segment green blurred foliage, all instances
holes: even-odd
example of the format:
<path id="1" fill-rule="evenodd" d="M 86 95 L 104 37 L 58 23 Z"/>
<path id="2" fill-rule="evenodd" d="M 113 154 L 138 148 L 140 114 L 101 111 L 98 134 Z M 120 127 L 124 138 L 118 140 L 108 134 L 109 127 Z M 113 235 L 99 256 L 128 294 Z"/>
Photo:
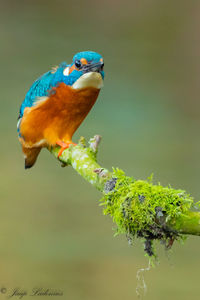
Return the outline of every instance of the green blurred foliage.
<path id="1" fill-rule="evenodd" d="M 63 61 L 70 62 L 74 53 L 84 50 L 93 50 L 101 53 L 105 60 L 105 85 L 95 106 L 74 137 L 74 142 L 82 135 L 88 138 L 98 133 L 102 135 L 103 139 L 98 159 L 102 165 L 109 168 L 113 166 L 122 168 L 128 175 L 143 179 L 154 173 L 154 177 L 164 185 L 170 183 L 173 187 L 185 189 L 199 200 L 200 141 L 199 136 L 200 114 L 199 90 L 200 66 L 199 19 L 200 1 L 177 1 L 145 0 L 74 1 L 54 0 L 0 1 L 0 6 L 1 109 L 0 128 L 1 139 L 0 222 L 1 233 L 0 238 L 0 287 L 4 285 L 9 289 L 19 286 L 26 288 L 37 286 L 47 287 L 64 290 L 64 299 L 82 300 L 136 299 L 135 290 L 137 284 L 136 273 L 138 269 L 147 265 L 140 243 L 129 247 L 125 238 L 119 237 L 114 238 L 111 220 L 102 215 L 102 209 L 98 206 L 101 195 L 70 168 L 61 168 L 55 159 L 46 151 L 42 152 L 35 167 L 25 172 L 23 159 L 16 132 L 16 121 L 20 104 L 33 80 L 53 66 Z M 170 260 L 160 251 L 161 265 L 145 275 L 148 288 L 147 299 L 199 299 L 199 284 L 198 280 L 199 260 L 199 238 L 189 238 L 184 247 L 175 244 Z"/>

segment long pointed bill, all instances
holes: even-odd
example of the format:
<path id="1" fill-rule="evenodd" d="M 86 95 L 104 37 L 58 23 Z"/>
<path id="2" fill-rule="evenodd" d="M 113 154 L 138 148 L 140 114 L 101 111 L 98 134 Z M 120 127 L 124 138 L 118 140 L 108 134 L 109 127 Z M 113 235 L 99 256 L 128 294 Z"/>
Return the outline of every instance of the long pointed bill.
<path id="1" fill-rule="evenodd" d="M 103 62 L 97 62 L 99 63 L 88 64 L 83 66 L 82 70 L 84 73 L 91 72 L 98 72 L 102 71 L 104 64 Z"/>

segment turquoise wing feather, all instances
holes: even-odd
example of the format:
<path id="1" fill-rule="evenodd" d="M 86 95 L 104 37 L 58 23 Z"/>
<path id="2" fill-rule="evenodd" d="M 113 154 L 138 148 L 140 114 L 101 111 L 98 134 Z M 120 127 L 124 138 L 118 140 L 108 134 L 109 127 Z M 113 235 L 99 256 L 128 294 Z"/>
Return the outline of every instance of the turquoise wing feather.
<path id="1" fill-rule="evenodd" d="M 20 109 L 19 118 L 23 117 L 24 109 L 27 107 L 31 107 L 35 105 L 36 104 L 39 97 L 48 96 L 48 95 L 52 88 L 56 86 L 59 83 L 63 81 L 63 69 L 67 66 L 63 64 L 57 68 L 56 72 L 54 71 L 49 71 L 37 79 L 32 85 L 26 95 L 24 100 L 21 105 Z"/>
<path id="2" fill-rule="evenodd" d="M 40 99 L 40 97 L 48 96 L 54 86 L 55 88 L 59 83 L 64 81 L 63 69 L 67 67 L 67 63 L 63 63 L 59 65 L 59 66 L 56 70 L 52 70 L 47 72 L 37 79 L 32 85 L 26 95 L 24 100 L 21 105 L 19 113 L 17 128 L 17 130 L 20 136 L 20 126 L 21 120 L 23 116 L 25 108 L 34 106 Z"/>

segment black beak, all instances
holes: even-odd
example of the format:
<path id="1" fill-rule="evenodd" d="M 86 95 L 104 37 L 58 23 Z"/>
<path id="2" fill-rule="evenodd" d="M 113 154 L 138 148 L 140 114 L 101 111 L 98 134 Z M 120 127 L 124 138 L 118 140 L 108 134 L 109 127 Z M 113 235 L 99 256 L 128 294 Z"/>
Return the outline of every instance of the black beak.
<path id="1" fill-rule="evenodd" d="M 82 70 L 84 73 L 91 72 L 98 72 L 103 71 L 104 64 L 103 62 L 99 62 L 97 63 L 88 63 L 87 65 L 83 65 Z"/>

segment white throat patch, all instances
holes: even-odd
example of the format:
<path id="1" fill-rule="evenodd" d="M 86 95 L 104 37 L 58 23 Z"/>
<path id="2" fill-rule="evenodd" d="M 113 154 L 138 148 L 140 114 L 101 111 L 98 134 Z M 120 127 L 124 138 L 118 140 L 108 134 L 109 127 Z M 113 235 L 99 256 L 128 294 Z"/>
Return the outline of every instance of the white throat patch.
<path id="1" fill-rule="evenodd" d="M 77 89 L 79 89 L 91 87 L 99 89 L 102 87 L 103 87 L 103 80 L 101 74 L 96 72 L 90 72 L 83 74 L 72 86 L 72 88 Z"/>

